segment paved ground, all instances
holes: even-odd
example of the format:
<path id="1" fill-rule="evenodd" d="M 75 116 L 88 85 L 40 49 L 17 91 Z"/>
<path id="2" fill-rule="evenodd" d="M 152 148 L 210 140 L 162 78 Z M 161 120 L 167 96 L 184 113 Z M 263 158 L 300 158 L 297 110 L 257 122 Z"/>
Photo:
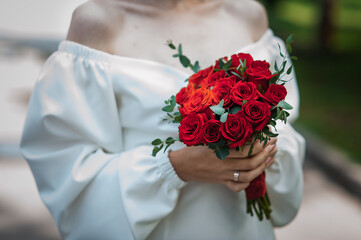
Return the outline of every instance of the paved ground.
<path id="1" fill-rule="evenodd" d="M 360 239 L 361 233 L 360 222 L 361 224 L 361 203 L 356 200 L 341 188 L 334 184 L 312 165 L 307 161 L 305 165 L 305 192 L 301 209 L 297 217 L 290 225 L 276 230 L 277 240 L 337 240 L 341 239 L 354 240 Z M 0 158 L 0 239 L 9 240 L 32 239 L 36 240 L 49 239 L 60 239 L 59 235 L 53 221 L 44 205 L 42 203 L 37 192 L 35 183 L 32 176 L 29 168 L 25 161 L 19 158 Z"/>

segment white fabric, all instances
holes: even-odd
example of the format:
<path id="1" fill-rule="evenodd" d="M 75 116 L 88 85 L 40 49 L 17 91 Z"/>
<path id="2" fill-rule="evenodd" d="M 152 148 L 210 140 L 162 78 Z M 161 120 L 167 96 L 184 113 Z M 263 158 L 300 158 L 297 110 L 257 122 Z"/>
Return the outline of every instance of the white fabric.
<path id="1" fill-rule="evenodd" d="M 156 158 L 151 156 L 152 147 L 149 143 L 157 137 L 177 136 L 177 126 L 162 121 L 164 101 L 181 88 L 188 74 L 167 65 L 149 61 L 112 55 L 73 42 L 63 41 L 57 51 L 47 60 L 32 94 L 20 149 L 32 169 L 41 197 L 50 210 L 64 239 L 154 239 L 158 240 L 183 239 L 228 239 L 261 240 L 274 239 L 273 227 L 286 224 L 295 216 L 300 204 L 303 184 L 302 165 L 305 144 L 303 138 L 288 125 L 278 124 L 279 136 L 276 163 L 267 170 L 267 183 L 273 209 L 271 221 L 261 221 L 246 214 L 245 192 L 235 193 L 222 185 L 192 182 L 186 184 L 178 178 L 168 159 L 168 153 L 159 153 Z M 277 42 L 284 45 L 269 29 L 260 40 L 240 50 L 251 53 L 255 59 L 266 60 L 272 63 L 279 58 Z M 298 92 L 295 78 L 287 86 L 289 94 L 286 100 L 295 107 L 292 113 L 293 120 L 298 116 Z M 174 150 L 184 146 L 179 144 L 171 148 Z"/>

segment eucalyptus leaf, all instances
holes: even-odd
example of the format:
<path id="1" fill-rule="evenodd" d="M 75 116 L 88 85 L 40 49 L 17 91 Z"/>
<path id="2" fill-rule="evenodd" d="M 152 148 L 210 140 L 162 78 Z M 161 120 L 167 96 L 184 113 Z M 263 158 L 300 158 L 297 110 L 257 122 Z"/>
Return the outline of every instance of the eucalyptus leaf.
<path id="1" fill-rule="evenodd" d="M 243 79 L 239 74 L 233 71 L 231 71 L 231 73 L 241 79 Z"/>
<path id="2" fill-rule="evenodd" d="M 279 110 L 279 108 L 277 108 L 277 117 L 276 115 L 275 120 L 281 119 L 283 111 L 284 110 Z"/>
<path id="3" fill-rule="evenodd" d="M 189 66 L 190 65 L 190 61 L 186 56 L 182 55 L 179 57 L 181 63 L 185 68 Z"/>
<path id="4" fill-rule="evenodd" d="M 215 150 L 215 153 L 217 157 L 221 160 L 224 160 L 229 154 L 229 150 L 225 148 L 223 148 Z"/>
<path id="5" fill-rule="evenodd" d="M 168 46 L 172 49 L 176 49 L 175 45 L 173 44 L 171 40 L 170 39 L 167 43 Z"/>
<path id="6" fill-rule="evenodd" d="M 183 55 L 182 50 L 182 46 L 180 43 L 178 46 L 178 52 L 181 57 Z"/>
<path id="7" fill-rule="evenodd" d="M 290 110 L 294 108 L 291 106 L 291 105 L 284 101 L 280 101 L 282 102 L 279 102 L 277 106 L 282 108 L 286 110 Z"/>
<path id="8" fill-rule="evenodd" d="M 222 68 L 223 70 L 228 71 L 232 63 L 232 59 L 230 59 Z"/>
<path id="9" fill-rule="evenodd" d="M 292 45 L 290 44 L 292 44 L 294 40 L 292 39 L 294 38 L 293 34 L 290 34 L 286 40 L 286 44 Z"/>
<path id="10" fill-rule="evenodd" d="M 162 142 L 162 140 L 158 138 L 158 139 L 153 140 L 151 144 L 155 146 L 160 145 Z"/>
<path id="11" fill-rule="evenodd" d="M 288 76 L 292 71 L 292 65 L 288 68 L 287 72 Z"/>
<path id="12" fill-rule="evenodd" d="M 171 138 L 173 137 L 168 137 L 165 142 L 167 144 L 171 144 L 175 142 L 175 139 Z"/>
<path id="13" fill-rule="evenodd" d="M 152 156 L 155 157 L 158 152 L 163 148 L 163 144 L 159 147 L 154 147 L 152 152 Z"/>
<path id="14" fill-rule="evenodd" d="M 220 60 L 219 58 L 219 68 L 222 69 L 223 69 L 224 64 L 223 59 L 222 57 Z"/>
<path id="15" fill-rule="evenodd" d="M 200 69 L 200 66 L 198 61 L 197 60 L 192 68 L 193 72 L 197 73 Z"/>
<path id="16" fill-rule="evenodd" d="M 210 106 L 210 108 L 214 113 L 218 115 L 222 115 L 225 111 L 224 107 L 223 109 L 224 101 L 223 99 L 222 99 L 219 104 L 214 106 Z"/>
<path id="17" fill-rule="evenodd" d="M 284 58 L 284 55 L 282 53 L 281 47 L 279 43 L 278 44 L 280 55 L 280 56 Z"/>
<path id="18" fill-rule="evenodd" d="M 161 109 L 165 112 L 169 112 L 168 113 L 173 111 L 174 110 L 174 106 L 168 105 L 164 107 Z"/>
<path id="19" fill-rule="evenodd" d="M 174 95 L 172 95 L 170 99 L 170 105 L 174 107 L 176 106 L 176 99 Z"/>
<path id="20" fill-rule="evenodd" d="M 277 61 L 275 61 L 275 65 L 274 66 L 277 73 L 279 70 L 277 63 Z"/>
<path id="21" fill-rule="evenodd" d="M 234 114 L 235 114 L 241 110 L 241 107 L 239 106 L 235 106 L 237 107 L 233 107 L 229 112 L 229 113 Z"/>
<path id="22" fill-rule="evenodd" d="M 226 122 L 228 117 L 228 113 L 226 111 L 225 113 L 221 115 L 220 120 L 223 124 L 224 123 Z"/>

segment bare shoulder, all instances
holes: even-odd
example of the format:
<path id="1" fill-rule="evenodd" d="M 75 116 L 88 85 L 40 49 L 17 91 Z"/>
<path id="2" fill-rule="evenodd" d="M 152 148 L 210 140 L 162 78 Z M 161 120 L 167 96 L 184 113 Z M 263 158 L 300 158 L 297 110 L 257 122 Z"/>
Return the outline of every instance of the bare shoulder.
<path id="1" fill-rule="evenodd" d="M 113 39 L 116 34 L 117 27 L 122 24 L 122 16 L 121 11 L 117 11 L 111 6 L 106 4 L 102 4 L 102 1 L 89 1 L 81 5 L 76 8 L 73 13 L 71 23 L 68 31 L 67 40 L 72 41 L 97 49 L 104 51 L 111 52 L 112 44 Z"/>
<path id="2" fill-rule="evenodd" d="M 261 37 L 265 32 L 269 28 L 268 17 L 265 7 L 258 1 L 252 0 L 238 0 L 240 1 L 229 0 L 228 3 L 233 9 L 234 12 L 235 10 L 241 19 L 242 17 L 242 21 L 246 21 L 250 27 L 252 35 L 253 40 L 255 41 Z"/>

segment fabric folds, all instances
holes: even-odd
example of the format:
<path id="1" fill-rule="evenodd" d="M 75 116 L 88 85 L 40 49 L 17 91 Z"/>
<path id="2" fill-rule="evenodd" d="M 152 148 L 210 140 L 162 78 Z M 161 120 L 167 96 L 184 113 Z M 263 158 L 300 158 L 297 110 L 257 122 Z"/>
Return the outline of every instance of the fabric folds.
<path id="1" fill-rule="evenodd" d="M 272 221 L 259 222 L 256 218 L 249 217 L 246 212 L 246 201 L 244 192 L 234 193 L 222 185 L 198 183 L 184 183 L 176 174 L 168 158 L 168 152 L 160 152 L 156 158 L 151 156 L 152 148 L 150 142 L 156 138 L 176 137 L 178 132 L 177 125 L 161 121 L 164 114 L 161 109 L 165 100 L 184 86 L 188 74 L 162 63 L 112 55 L 69 41 L 63 41 L 58 50 L 47 61 L 40 74 L 32 95 L 21 144 L 21 152 L 27 160 L 35 178 L 42 199 L 51 212 L 64 239 L 189 239 L 193 238 L 200 239 L 274 239 L 272 227 L 286 224 L 294 218 L 299 207 L 302 194 L 302 164 L 305 144 L 303 138 L 289 125 L 278 124 L 279 137 L 277 144 L 279 151 L 274 165 L 267 170 L 267 185 L 273 208 Z M 284 50 L 284 44 L 269 29 L 260 40 L 240 50 L 252 54 L 255 59 L 266 60 L 272 63 L 278 59 L 278 42 Z M 291 122 L 297 118 L 299 105 L 297 84 L 295 79 L 286 84 L 288 92 L 287 100 L 293 107 Z M 185 146 L 177 143 L 169 149 L 175 150 Z"/>

